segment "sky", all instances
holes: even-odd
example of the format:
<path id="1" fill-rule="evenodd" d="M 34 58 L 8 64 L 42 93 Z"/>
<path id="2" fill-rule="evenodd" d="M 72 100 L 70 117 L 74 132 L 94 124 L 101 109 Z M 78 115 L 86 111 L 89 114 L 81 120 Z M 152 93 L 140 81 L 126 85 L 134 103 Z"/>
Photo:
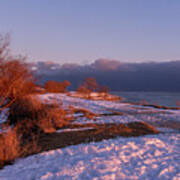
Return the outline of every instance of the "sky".
<path id="1" fill-rule="evenodd" d="M 161 61 L 180 60 L 180 0 L 29 0 L 0 0 L 0 34 L 9 33 L 11 37 L 11 49 L 14 54 L 19 54 L 26 55 L 30 61 L 54 61 L 60 63 L 80 63 L 82 64 L 89 63 L 99 58 L 114 59 L 125 62 L 147 62 L 152 61 L 159 62 Z"/>

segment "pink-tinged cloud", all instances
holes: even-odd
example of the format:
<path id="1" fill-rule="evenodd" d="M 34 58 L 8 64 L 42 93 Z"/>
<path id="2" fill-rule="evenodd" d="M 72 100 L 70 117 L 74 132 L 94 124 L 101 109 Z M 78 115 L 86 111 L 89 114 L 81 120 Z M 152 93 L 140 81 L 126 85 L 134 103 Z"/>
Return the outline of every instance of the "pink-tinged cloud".
<path id="1" fill-rule="evenodd" d="M 119 67 L 121 63 L 120 62 L 120 61 L 115 60 L 103 59 L 99 59 L 95 61 L 91 66 L 97 69 L 106 71 L 107 70 L 117 70 Z"/>

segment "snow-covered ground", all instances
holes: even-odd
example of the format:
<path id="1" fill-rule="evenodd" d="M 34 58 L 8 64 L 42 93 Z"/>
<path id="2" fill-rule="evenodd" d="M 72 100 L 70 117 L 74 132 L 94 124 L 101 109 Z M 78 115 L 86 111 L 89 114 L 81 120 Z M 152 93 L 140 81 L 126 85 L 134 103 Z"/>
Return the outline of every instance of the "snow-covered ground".
<path id="1" fill-rule="evenodd" d="M 55 99 L 60 103 L 63 102 L 63 104 L 65 108 L 69 106 L 70 105 L 74 106 L 73 107 L 86 109 L 94 113 L 101 114 L 106 113 L 110 113 L 110 114 L 115 111 L 118 112 L 123 112 L 124 114 L 125 115 L 117 116 L 108 116 L 96 117 L 96 121 L 91 120 L 83 117 L 79 117 L 76 122 L 87 123 L 93 122 L 94 123 L 126 123 L 134 121 L 144 121 L 154 125 L 155 124 L 165 124 L 171 122 L 175 122 L 179 123 L 178 129 L 180 130 L 180 110 L 170 110 L 158 109 L 151 107 L 146 107 L 138 105 L 134 105 L 126 103 L 117 102 L 103 101 L 88 100 L 79 98 L 75 98 L 67 96 L 64 94 L 48 94 L 44 95 L 39 96 L 43 101 L 48 102 Z M 75 116 L 78 117 L 78 115 Z"/>
<path id="2" fill-rule="evenodd" d="M 74 179 L 85 180 L 92 179 L 96 180 L 101 179 L 105 180 L 122 179 L 169 179 L 180 180 L 180 127 L 178 126 L 180 121 L 180 111 L 176 110 L 165 110 L 114 102 L 102 101 L 93 101 L 69 97 L 62 94 L 59 95 L 49 94 L 47 95 L 41 95 L 42 100 L 47 101 L 55 98 L 59 101 L 63 101 L 66 108 L 69 105 L 75 106 L 81 108 L 85 108 L 95 113 L 108 113 L 115 111 L 124 112 L 124 115 L 97 117 L 95 121 L 76 116 L 76 122 L 86 123 L 88 122 L 105 123 L 124 123 L 132 121 L 140 121 L 151 122 L 158 126 L 160 122 L 162 123 L 177 122 L 176 128 L 168 127 L 165 128 L 159 127 L 162 133 L 155 135 L 151 135 L 133 138 L 126 138 L 118 137 L 115 139 L 104 140 L 100 142 L 94 142 L 87 144 L 83 144 L 71 146 L 64 148 L 45 152 L 22 159 L 17 160 L 14 165 L 6 166 L 4 169 L 0 170 L 0 179 L 5 180 L 15 180 L 50 179 L 67 180 Z"/>
<path id="3" fill-rule="evenodd" d="M 61 149 L 53 150 L 36 155 L 23 159 L 18 160 L 14 165 L 5 167 L 4 169 L 0 171 L 0 179 L 4 180 L 9 179 L 13 180 L 20 179 L 24 180 L 41 179 L 60 179 L 64 180 L 77 179 L 81 180 L 98 179 L 106 180 L 117 179 L 154 179 L 180 179 L 180 134 L 172 135 L 174 134 L 165 134 L 156 136 L 154 135 L 149 136 L 132 138 L 120 138 L 102 141 L 97 143 L 83 144 L 69 147 Z"/>

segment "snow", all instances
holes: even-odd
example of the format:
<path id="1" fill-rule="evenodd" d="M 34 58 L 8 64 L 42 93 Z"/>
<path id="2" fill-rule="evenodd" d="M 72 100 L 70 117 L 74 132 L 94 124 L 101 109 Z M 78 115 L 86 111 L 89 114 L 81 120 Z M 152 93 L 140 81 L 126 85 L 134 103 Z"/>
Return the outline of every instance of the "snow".
<path id="1" fill-rule="evenodd" d="M 2 110 L 0 114 L 0 124 L 6 121 L 7 120 L 8 108 L 6 108 Z"/>
<path id="2" fill-rule="evenodd" d="M 10 109 L 6 108 L 2 110 L 0 114 L 0 133 L 7 131 L 9 130 L 5 129 L 7 130 L 2 130 L 1 125 L 3 123 L 7 121 L 8 113 L 9 110 Z"/>
<path id="3" fill-rule="evenodd" d="M 144 121 L 148 123 L 158 125 L 161 121 L 161 124 L 165 124 L 171 122 L 176 122 L 180 123 L 180 110 L 170 110 L 158 109 L 151 107 L 146 107 L 139 105 L 134 105 L 126 103 L 119 102 L 103 101 L 88 100 L 84 99 L 71 97 L 67 96 L 64 94 L 48 94 L 44 95 L 39 96 L 43 101 L 48 102 L 49 102 L 55 99 L 59 103 L 63 102 L 63 106 L 66 108 L 70 105 L 77 108 L 81 108 L 86 109 L 94 113 L 100 114 L 107 113 L 112 114 L 113 111 L 122 112 L 124 113 L 124 115 L 110 116 L 105 116 L 95 117 L 95 121 L 84 117 L 79 117 L 79 119 L 77 114 L 75 115 L 77 119 L 75 122 L 86 123 L 92 123 L 90 122 L 97 123 L 126 123 L 136 121 Z M 180 127 L 178 127 L 179 129 L 180 131 Z M 82 115 L 81 113 L 80 116 Z"/>
<path id="4" fill-rule="evenodd" d="M 158 127 L 162 133 L 155 135 L 150 135 L 138 137 L 125 138 L 119 137 L 115 139 L 104 140 L 100 142 L 93 142 L 86 144 L 81 144 L 59 149 L 49 151 L 19 159 L 13 165 L 5 166 L 0 172 L 0 180 L 33 180 L 31 179 L 53 180 L 59 179 L 66 180 L 72 179 L 85 180 L 99 180 L 140 179 L 171 179 L 176 180 L 180 179 L 180 130 L 178 126 L 175 129 L 171 127 Z M 109 113 L 113 111 L 123 112 L 126 114 L 113 116 L 104 116 L 96 117 L 96 121 L 90 120 L 84 117 L 79 117 L 76 113 L 76 122 L 85 123 L 93 122 L 96 123 L 125 123 L 135 121 L 143 121 L 157 125 L 159 123 L 180 122 L 180 111 L 176 110 L 164 110 L 123 103 L 104 101 L 94 101 L 70 97 L 63 94 L 46 94 L 39 97 L 44 101 L 48 102 L 55 98 L 59 102 L 64 101 L 63 107 L 67 107 L 70 105 L 80 108 L 84 108 L 96 113 Z M 64 130 L 60 130 L 59 133 L 65 131 L 71 131 L 71 129 Z M 75 131 L 81 129 L 77 128 Z"/>
<path id="5" fill-rule="evenodd" d="M 61 149 L 53 150 L 19 160 L 12 166 L 6 166 L 0 173 L 0 179 L 4 180 L 27 179 L 25 180 L 36 179 L 53 179 L 77 179 L 81 180 L 88 179 L 156 179 L 176 179 L 180 178 L 180 151 L 179 153 L 180 145 L 180 135 L 165 134 L 161 135 L 155 135 L 132 138 L 121 138 L 106 140 L 96 143 L 84 144 L 73 146 Z"/>
<path id="6" fill-rule="evenodd" d="M 72 97 L 81 98 L 89 98 L 95 100 L 104 100 L 102 99 L 111 100 L 116 100 L 120 99 L 123 100 L 125 99 L 118 97 L 120 96 L 109 94 L 110 93 L 100 92 L 92 92 L 88 94 L 81 93 L 74 91 L 70 92 L 67 94 Z"/>
<path id="7" fill-rule="evenodd" d="M 91 127 L 87 127 L 89 128 L 76 128 L 70 129 L 72 128 L 60 129 L 55 132 L 61 133 L 64 132 L 68 132 L 72 131 L 70 132 L 75 131 L 81 131 L 95 129 Z"/>

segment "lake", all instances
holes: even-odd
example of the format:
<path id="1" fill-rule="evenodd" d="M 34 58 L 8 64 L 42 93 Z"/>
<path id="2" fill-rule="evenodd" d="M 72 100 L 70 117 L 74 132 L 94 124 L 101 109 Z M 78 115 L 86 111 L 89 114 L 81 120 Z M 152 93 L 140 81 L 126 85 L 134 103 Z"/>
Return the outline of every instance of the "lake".
<path id="1" fill-rule="evenodd" d="M 179 106 L 180 108 L 180 92 L 175 92 L 177 93 L 171 92 L 129 92 L 118 91 L 110 93 L 115 94 L 125 98 L 124 102 L 138 102 L 136 103 L 143 102 L 148 102 L 150 104 L 162 105 L 164 106 L 177 107 Z"/>

